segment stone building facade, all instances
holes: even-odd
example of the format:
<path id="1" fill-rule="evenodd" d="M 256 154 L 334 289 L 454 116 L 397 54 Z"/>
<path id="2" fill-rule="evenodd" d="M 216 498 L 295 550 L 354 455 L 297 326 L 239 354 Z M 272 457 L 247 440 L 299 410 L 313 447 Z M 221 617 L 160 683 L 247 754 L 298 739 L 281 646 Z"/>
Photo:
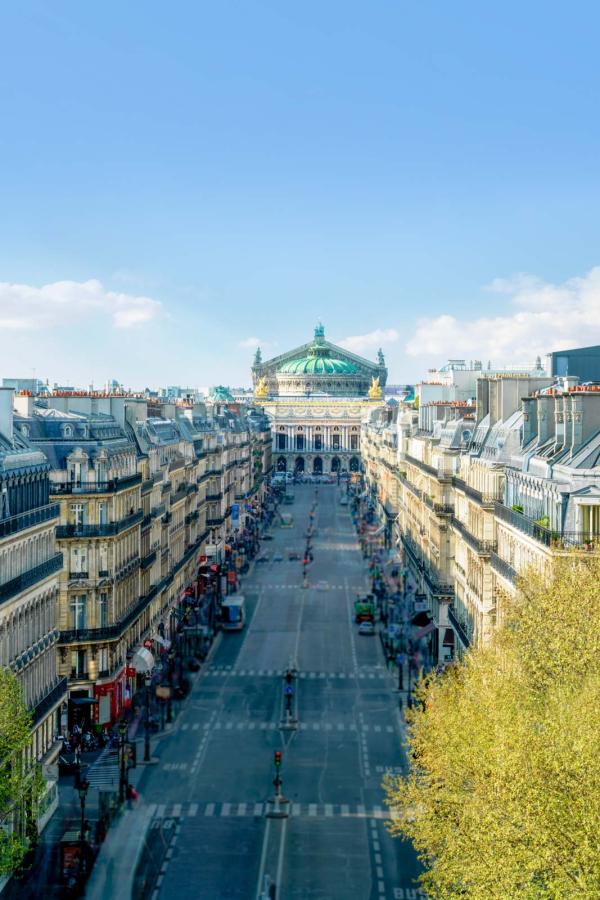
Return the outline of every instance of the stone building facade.
<path id="1" fill-rule="evenodd" d="M 275 470 L 312 474 L 327 474 L 342 471 L 358 471 L 360 466 L 361 421 L 368 407 L 382 398 L 387 375 L 383 354 L 379 350 L 378 361 L 374 363 L 333 344 L 325 339 L 323 326 L 318 324 L 311 342 L 267 361 L 257 352 L 252 370 L 255 397 L 271 421 L 273 463 Z"/>
<path id="2" fill-rule="evenodd" d="M 60 676 L 57 667 L 58 619 L 58 583 L 64 560 L 56 545 L 55 530 L 59 516 L 59 505 L 50 498 L 49 465 L 45 456 L 29 442 L 26 431 L 15 428 L 13 412 L 13 389 L 0 388 L 0 665 L 13 670 L 22 686 L 24 699 L 32 713 L 32 730 L 28 763 L 42 766 L 46 786 L 38 810 L 28 811 L 26 798 L 19 798 L 9 827 L 23 829 L 27 827 L 27 817 L 34 815 L 36 827 L 42 829 L 55 807 L 57 800 L 56 774 L 53 766 L 60 748 L 55 736 L 60 730 L 60 709 L 66 697 L 66 678 Z"/>

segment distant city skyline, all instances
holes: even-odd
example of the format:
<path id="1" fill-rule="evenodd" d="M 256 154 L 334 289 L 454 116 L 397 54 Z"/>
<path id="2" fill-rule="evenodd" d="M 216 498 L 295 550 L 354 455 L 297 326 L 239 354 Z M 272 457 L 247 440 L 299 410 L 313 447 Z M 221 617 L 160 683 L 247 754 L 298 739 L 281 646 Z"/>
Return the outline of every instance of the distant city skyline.
<path id="1" fill-rule="evenodd" d="M 462 0 L 454 4 L 310 4 L 296 7 L 268 2 L 236 6 L 182 2 L 175 16 L 160 4 L 52 4 L 26 0 L 3 8 L 0 23 L 5 38 L 0 68 L 0 112 L 7 127 L 0 145 L 0 322 L 2 345 L 0 376 L 46 375 L 57 382 L 87 384 L 114 377 L 135 388 L 159 384 L 248 383 L 253 352 L 259 343 L 265 356 L 309 340 L 315 321 L 322 317 L 330 339 L 369 357 L 382 345 L 392 381 L 411 382 L 452 356 L 490 360 L 497 366 L 525 363 L 558 347 L 600 343 L 600 259 L 598 233 L 600 126 L 594 103 L 600 87 L 595 40 L 600 22 L 598 5 L 584 3 L 585 14 L 554 16 L 542 2 L 491 7 Z"/>

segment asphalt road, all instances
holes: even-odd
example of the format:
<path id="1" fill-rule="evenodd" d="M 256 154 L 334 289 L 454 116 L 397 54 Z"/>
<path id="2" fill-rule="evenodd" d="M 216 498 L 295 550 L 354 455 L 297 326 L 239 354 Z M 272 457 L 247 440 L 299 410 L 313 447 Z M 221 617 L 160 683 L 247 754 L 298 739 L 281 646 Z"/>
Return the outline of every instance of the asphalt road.
<path id="1" fill-rule="evenodd" d="M 385 769 L 403 766 L 402 727 L 393 677 L 387 674 L 378 637 L 360 636 L 352 616 L 355 596 L 366 588 L 366 574 L 347 506 L 340 506 L 337 486 L 297 486 L 295 504 L 281 509 L 294 515 L 294 528 L 272 527 L 273 540 L 262 544 L 270 562 L 257 564 L 242 586 L 248 607 L 248 623 L 243 632 L 224 634 L 170 733 L 159 744 L 160 765 L 148 769 L 142 782 L 143 804 L 150 807 L 152 821 L 135 878 L 135 899 L 260 898 L 266 875 L 278 883 L 277 900 L 409 900 L 423 896 L 413 881 L 420 868 L 410 845 L 388 837 L 381 782 Z M 287 560 L 287 549 L 303 550 L 311 505 L 317 500 L 310 587 L 303 589 L 301 563 Z M 286 731 L 279 728 L 283 712 L 283 672 L 291 663 L 298 668 L 294 697 L 298 729 Z M 287 818 L 267 818 L 268 799 L 273 796 L 273 752 L 282 750 L 282 792 L 289 801 Z M 284 554 L 284 561 L 272 561 L 277 552 Z"/>

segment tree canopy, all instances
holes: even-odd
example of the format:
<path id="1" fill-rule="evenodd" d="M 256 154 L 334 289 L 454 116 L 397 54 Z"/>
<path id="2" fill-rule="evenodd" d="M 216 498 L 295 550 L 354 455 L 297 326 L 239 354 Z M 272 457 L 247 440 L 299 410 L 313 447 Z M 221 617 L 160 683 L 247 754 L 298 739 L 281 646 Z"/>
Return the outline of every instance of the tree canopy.
<path id="1" fill-rule="evenodd" d="M 516 599 L 509 601 L 504 619 L 488 647 L 474 650 L 463 661 L 419 684 L 419 705 L 409 713 L 408 736 L 411 766 L 408 776 L 387 778 L 386 789 L 394 817 L 391 832 L 411 839 L 426 867 L 421 883 L 432 898 L 482 898 L 486 899 L 600 897 L 600 560 L 571 555 L 557 562 L 551 583 L 534 573 L 522 580 Z"/>
<path id="2" fill-rule="evenodd" d="M 31 718 L 24 702 L 20 683 L 9 669 L 0 668 L 0 874 L 10 874 L 21 860 L 28 846 L 27 836 L 23 834 L 24 809 L 28 805 L 35 811 L 40 786 L 36 771 L 27 763 L 26 752 L 30 742 Z"/>

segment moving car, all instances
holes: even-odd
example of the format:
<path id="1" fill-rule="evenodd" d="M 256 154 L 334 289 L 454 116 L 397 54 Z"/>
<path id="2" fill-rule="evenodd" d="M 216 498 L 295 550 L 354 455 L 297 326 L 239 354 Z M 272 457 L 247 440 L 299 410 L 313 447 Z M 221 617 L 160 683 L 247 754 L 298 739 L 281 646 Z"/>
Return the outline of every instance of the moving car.
<path id="1" fill-rule="evenodd" d="M 368 621 L 364 621 L 359 624 L 358 633 L 362 635 L 375 635 L 375 628 L 372 622 Z"/>
<path id="2" fill-rule="evenodd" d="M 283 555 L 280 553 L 278 552 L 273 555 L 273 561 L 275 562 L 279 562 L 283 560 Z"/>

